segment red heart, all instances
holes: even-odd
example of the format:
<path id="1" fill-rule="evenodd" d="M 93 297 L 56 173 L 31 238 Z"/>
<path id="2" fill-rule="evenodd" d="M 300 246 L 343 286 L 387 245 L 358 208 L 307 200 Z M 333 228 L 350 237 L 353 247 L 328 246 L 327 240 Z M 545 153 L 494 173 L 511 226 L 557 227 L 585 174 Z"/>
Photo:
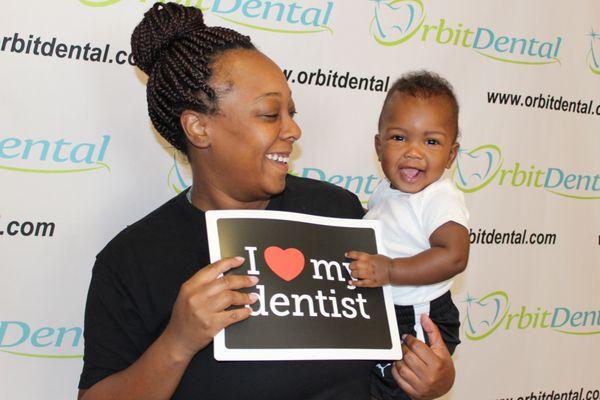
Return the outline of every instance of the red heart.
<path id="1" fill-rule="evenodd" d="M 304 269 L 305 260 L 302 252 L 295 248 L 289 248 L 285 250 L 275 246 L 269 246 L 264 252 L 265 261 L 271 270 L 282 279 L 289 282 L 297 277 Z"/>

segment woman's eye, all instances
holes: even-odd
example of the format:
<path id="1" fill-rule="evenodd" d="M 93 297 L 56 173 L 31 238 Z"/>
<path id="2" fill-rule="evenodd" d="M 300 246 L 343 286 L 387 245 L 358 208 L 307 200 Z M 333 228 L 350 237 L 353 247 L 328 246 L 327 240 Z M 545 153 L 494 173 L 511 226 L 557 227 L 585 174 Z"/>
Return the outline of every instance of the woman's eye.
<path id="1" fill-rule="evenodd" d="M 269 119 L 276 119 L 280 116 L 279 115 L 278 113 L 275 113 L 271 114 L 263 114 L 262 117 Z"/>
<path id="2" fill-rule="evenodd" d="M 297 115 L 297 111 L 295 110 L 290 110 L 289 113 L 290 117 L 293 118 Z"/>

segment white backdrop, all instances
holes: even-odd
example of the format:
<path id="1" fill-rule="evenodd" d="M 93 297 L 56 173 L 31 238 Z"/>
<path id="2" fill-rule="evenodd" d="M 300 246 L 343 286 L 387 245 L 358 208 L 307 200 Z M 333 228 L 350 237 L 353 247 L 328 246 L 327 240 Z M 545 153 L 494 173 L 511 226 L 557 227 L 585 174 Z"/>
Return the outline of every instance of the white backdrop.
<path id="1" fill-rule="evenodd" d="M 306 0 L 302 1 L 200 0 L 186 2 L 205 9 L 207 23 L 231 27 L 247 34 L 288 73 L 304 134 L 292 158 L 292 173 L 327 180 L 348 188 L 366 200 L 381 175 L 371 143 L 386 84 L 406 71 L 423 68 L 439 72 L 454 85 L 460 101 L 461 152 L 452 178 L 467 194 L 473 232 L 470 264 L 452 290 L 464 320 L 461 332 L 463 342 L 454 357 L 458 373 L 456 384 L 446 399 L 600 399 L 600 379 L 597 363 L 600 356 L 600 173 L 600 36 L 600 4 L 596 1 L 561 2 L 508 0 L 492 2 L 405 0 Z M 113 0 L 9 1 L 0 15 L 0 353 L 0 397 L 9 399 L 74 399 L 81 366 L 83 309 L 94 256 L 113 235 L 179 192 L 190 179 L 185 164 L 152 129 L 146 111 L 144 74 L 127 63 L 130 33 L 153 1 Z"/>

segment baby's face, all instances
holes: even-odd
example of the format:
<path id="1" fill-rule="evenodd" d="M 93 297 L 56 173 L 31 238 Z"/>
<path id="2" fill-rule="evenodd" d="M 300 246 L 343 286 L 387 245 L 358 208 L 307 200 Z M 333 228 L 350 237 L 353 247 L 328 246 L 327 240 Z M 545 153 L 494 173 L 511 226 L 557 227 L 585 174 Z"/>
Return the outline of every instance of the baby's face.
<path id="1" fill-rule="evenodd" d="M 385 106 L 379 134 L 375 138 L 375 146 L 383 171 L 395 189 L 408 193 L 417 193 L 441 177 L 445 169 L 450 167 L 456 156 L 459 146 L 456 142 L 457 128 L 457 121 L 450 101 L 444 96 L 435 96 L 424 99 L 397 92 L 389 100 Z"/>

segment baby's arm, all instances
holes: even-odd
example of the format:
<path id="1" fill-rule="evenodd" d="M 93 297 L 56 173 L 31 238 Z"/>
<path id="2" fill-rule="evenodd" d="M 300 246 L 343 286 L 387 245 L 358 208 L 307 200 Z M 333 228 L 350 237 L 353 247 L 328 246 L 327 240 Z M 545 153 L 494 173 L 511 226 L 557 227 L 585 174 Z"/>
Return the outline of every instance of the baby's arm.
<path id="1" fill-rule="evenodd" d="M 431 235 L 429 239 L 431 248 L 413 256 L 405 258 L 397 258 L 393 259 L 379 254 L 372 255 L 365 252 L 351 251 L 346 254 L 347 258 L 355 260 L 350 264 L 351 275 L 356 279 L 348 282 L 359 287 L 378 287 L 390 283 L 397 285 L 426 285 L 444 281 L 460 273 L 466 268 L 469 251 L 469 233 L 465 227 L 457 223 L 449 221 L 437 228 Z"/>

